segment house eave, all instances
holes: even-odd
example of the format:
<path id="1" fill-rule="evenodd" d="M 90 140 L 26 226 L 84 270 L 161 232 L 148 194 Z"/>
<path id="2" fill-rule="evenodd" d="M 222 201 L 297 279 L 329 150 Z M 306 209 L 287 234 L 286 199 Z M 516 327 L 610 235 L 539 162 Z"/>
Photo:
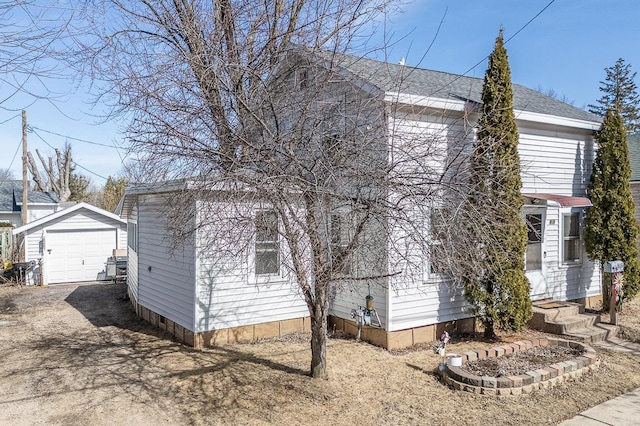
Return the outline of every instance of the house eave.
<path id="1" fill-rule="evenodd" d="M 601 123 L 594 121 L 590 121 L 571 118 L 519 110 L 514 110 L 516 120 L 527 121 L 547 124 L 561 126 L 576 128 L 592 131 L 597 131 L 600 127 Z"/>
<path id="2" fill-rule="evenodd" d="M 470 103 L 477 105 L 477 103 L 470 100 L 449 99 L 409 94 L 397 92 L 386 92 L 384 96 L 384 101 L 393 104 L 402 104 L 442 110 L 463 112 L 467 110 Z M 590 121 L 577 119 L 566 117 L 514 109 L 514 114 L 517 121 L 526 121 L 582 129 L 592 131 L 598 130 L 601 124 L 596 121 Z"/>
<path id="3" fill-rule="evenodd" d="M 464 111 L 468 102 L 457 100 L 408 94 L 396 92 L 386 92 L 384 95 L 384 101 L 393 104 L 402 104 L 437 109 L 453 111 Z"/>

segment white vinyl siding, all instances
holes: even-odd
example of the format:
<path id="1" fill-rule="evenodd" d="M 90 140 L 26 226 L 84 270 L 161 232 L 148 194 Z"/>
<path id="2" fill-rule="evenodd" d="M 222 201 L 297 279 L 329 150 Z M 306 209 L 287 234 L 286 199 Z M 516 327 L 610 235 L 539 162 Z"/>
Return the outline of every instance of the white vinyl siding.
<path id="1" fill-rule="evenodd" d="M 194 303 L 195 291 L 195 253 L 193 237 L 183 240 L 174 250 L 173 246 L 174 242 L 169 235 L 166 211 L 167 207 L 163 199 L 153 195 L 139 196 L 138 207 L 138 303 L 143 306 L 161 315 L 190 330 L 194 330 L 194 321 L 195 309 Z M 194 207 L 186 204 L 183 209 L 191 209 Z"/>
<path id="2" fill-rule="evenodd" d="M 564 133 L 533 128 L 529 123 L 528 127 L 520 126 L 519 153 L 522 173 L 523 193 L 531 193 L 535 192 L 567 195 L 585 196 L 591 170 L 591 165 L 595 156 L 594 144 L 592 138 L 582 133 Z"/>
<path id="3" fill-rule="evenodd" d="M 594 145 L 591 136 L 582 131 L 551 129 L 547 126 L 539 126 L 533 123 L 519 123 L 520 137 L 519 151 L 522 169 L 523 193 L 541 192 L 572 196 L 585 196 L 594 156 Z M 405 267 L 403 274 L 393 277 L 390 281 L 388 308 L 389 312 L 387 331 L 394 331 L 465 318 L 469 316 L 465 311 L 466 305 L 461 288 L 456 288 L 442 276 Z M 551 297 L 561 300 L 573 300 L 599 294 L 599 268 L 593 262 L 585 261 L 579 266 L 568 267 L 562 264 L 562 214 L 570 210 L 548 206 L 544 215 L 542 267 L 546 290 L 536 298 Z M 452 135 L 470 135 L 461 127 L 442 130 L 452 147 L 459 143 Z M 426 134 L 424 129 L 437 130 L 437 125 L 424 123 L 415 127 L 419 133 Z M 403 264 L 400 262 L 394 263 L 391 255 L 390 272 Z M 423 117 L 418 120 L 425 120 L 431 124 L 435 121 L 433 117 Z M 399 239 L 398 230 L 392 230 L 393 238 Z"/>
<path id="4" fill-rule="evenodd" d="M 200 332 L 305 317 L 309 315 L 308 309 L 301 295 L 297 284 L 290 274 L 256 276 L 253 256 L 255 237 L 253 230 L 249 226 L 250 222 L 244 222 L 244 227 L 234 222 L 233 215 L 237 215 L 254 218 L 257 211 L 269 211 L 263 210 L 252 211 L 251 207 L 236 206 L 227 208 L 222 203 L 203 207 L 201 201 L 199 211 L 206 211 L 208 216 L 216 214 L 216 220 L 208 226 L 204 226 L 199 229 L 199 244 L 196 261 L 197 275 L 197 290 L 196 331 Z M 221 224 L 223 229 L 216 229 Z M 282 256 L 288 255 L 283 251 Z"/>
<path id="5" fill-rule="evenodd" d="M 396 291 L 391 292 L 393 306 L 392 317 L 387 329 L 389 331 L 394 331 L 462 319 L 471 317 L 465 311 L 467 305 L 461 288 L 457 288 L 449 281 L 427 282 L 420 286 L 413 286 L 406 288 L 400 288 Z"/>

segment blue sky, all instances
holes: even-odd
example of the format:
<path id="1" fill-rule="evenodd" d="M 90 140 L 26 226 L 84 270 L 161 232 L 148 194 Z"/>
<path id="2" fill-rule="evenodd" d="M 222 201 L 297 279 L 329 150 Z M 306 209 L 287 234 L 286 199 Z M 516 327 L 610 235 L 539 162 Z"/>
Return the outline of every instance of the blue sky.
<path id="1" fill-rule="evenodd" d="M 513 82 L 533 88 L 552 89 L 560 96 L 564 96 L 576 106 L 582 109 L 600 97 L 599 82 L 605 78 L 604 69 L 614 64 L 621 57 L 632 66 L 632 70 L 640 72 L 640 0 L 554 0 L 476 0 L 419 0 L 403 6 L 404 13 L 389 18 L 385 29 L 395 43 L 386 50 L 388 61 L 397 62 L 404 57 L 408 65 L 483 78 L 487 64 L 485 58 L 491 51 L 500 26 L 504 27 L 505 40 L 513 37 L 506 45 L 509 56 Z M 41 100 L 31 105 L 28 99 L 19 97 L 2 104 L 0 111 L 0 168 L 10 168 L 17 177 L 21 176 L 20 141 L 21 137 L 20 108 L 27 108 L 28 121 L 35 131 L 28 134 L 28 146 L 33 152 L 37 147 L 45 156 L 53 153 L 51 146 L 62 148 L 66 139 L 72 144 L 74 159 L 79 166 L 78 171 L 90 177 L 97 186 L 103 185 L 106 177 L 120 172 L 124 151 L 113 147 L 121 142 L 118 123 L 100 124 L 100 108 L 92 110 L 89 97 L 80 88 L 53 105 Z M 73 91 L 60 79 L 57 90 L 66 92 Z"/>

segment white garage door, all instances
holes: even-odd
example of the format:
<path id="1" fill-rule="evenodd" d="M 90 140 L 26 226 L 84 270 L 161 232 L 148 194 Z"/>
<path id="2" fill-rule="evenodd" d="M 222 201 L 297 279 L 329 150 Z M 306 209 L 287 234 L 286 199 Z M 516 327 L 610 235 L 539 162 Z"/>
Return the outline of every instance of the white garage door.
<path id="1" fill-rule="evenodd" d="M 68 282 L 75 282 L 96 280 L 104 270 L 107 258 L 112 255 L 112 250 L 117 247 L 115 229 L 97 230 L 59 231 L 51 231 L 47 233 L 45 242 L 47 253 L 45 260 L 49 284 Z"/>

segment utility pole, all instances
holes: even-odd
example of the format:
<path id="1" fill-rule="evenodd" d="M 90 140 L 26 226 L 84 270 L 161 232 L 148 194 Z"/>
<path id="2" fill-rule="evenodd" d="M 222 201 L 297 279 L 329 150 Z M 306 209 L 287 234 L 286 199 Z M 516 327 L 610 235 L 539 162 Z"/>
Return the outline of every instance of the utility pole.
<path id="1" fill-rule="evenodd" d="M 22 209 L 21 213 L 22 225 L 26 225 L 28 221 L 28 175 L 27 156 L 28 152 L 27 145 L 27 125 L 26 112 L 24 109 L 22 112 L 22 166 L 23 170 L 22 177 Z M 21 261 L 26 260 L 26 248 L 23 241 L 21 241 L 20 253 Z"/>
<path id="2" fill-rule="evenodd" d="M 24 109 L 22 112 L 22 184 L 23 193 L 22 202 L 22 225 L 26 225 L 28 220 L 27 212 L 28 206 L 28 175 L 27 156 L 28 152 L 27 145 L 27 125 L 26 112 Z"/>

